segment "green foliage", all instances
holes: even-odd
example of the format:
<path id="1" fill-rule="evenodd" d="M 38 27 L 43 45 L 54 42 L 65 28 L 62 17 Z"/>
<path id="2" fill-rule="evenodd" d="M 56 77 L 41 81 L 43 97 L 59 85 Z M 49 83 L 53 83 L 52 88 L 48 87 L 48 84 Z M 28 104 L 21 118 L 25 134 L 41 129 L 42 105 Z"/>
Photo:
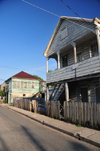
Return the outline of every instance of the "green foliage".
<path id="1" fill-rule="evenodd" d="M 38 78 L 42 81 L 44 81 L 42 78 L 36 75 L 32 75 L 37 78 Z"/>
<path id="2" fill-rule="evenodd" d="M 48 72 L 52 72 L 52 70 L 48 70 Z"/>
<path id="3" fill-rule="evenodd" d="M 3 103 L 6 103 L 6 100 L 3 100 Z"/>
<path id="4" fill-rule="evenodd" d="M 1 90 L 0 91 L 0 96 L 5 96 L 5 89 Z"/>

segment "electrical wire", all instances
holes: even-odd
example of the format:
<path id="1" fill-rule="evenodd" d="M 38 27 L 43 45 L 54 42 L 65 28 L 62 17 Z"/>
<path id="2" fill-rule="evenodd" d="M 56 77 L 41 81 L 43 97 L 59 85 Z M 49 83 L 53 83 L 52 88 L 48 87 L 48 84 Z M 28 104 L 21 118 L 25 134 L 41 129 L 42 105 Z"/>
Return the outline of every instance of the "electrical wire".
<path id="1" fill-rule="evenodd" d="M 46 73 L 46 71 L 43 71 L 31 69 L 22 69 L 24 70 L 37 72 L 41 72 Z M 12 67 L 0 65 L 2 67 L 8 68 L 19 69 L 21 70 L 21 68 Z"/>
<path id="2" fill-rule="evenodd" d="M 83 20 L 85 20 L 81 17 L 72 9 L 62 0 L 61 0 L 65 6 L 67 6 L 73 13 L 74 11 L 74 15 L 75 14 Z"/>
<path id="3" fill-rule="evenodd" d="M 51 12 L 47 10 L 37 6 L 24 0 L 21 0 L 24 2 L 30 5 L 32 5 L 32 6 L 44 11 L 55 16 L 60 18 L 60 16 Z M 74 21 L 69 20 L 68 18 L 63 18 L 66 20 L 74 24 L 76 24 L 89 30 L 93 32 L 94 33 L 96 33 L 95 30 L 93 30 L 89 28 L 79 24 Z M 80 17 L 80 19 L 81 19 L 81 18 Z"/>
<path id="4" fill-rule="evenodd" d="M 22 0 L 22 1 L 35 7 L 42 10 L 55 16 L 60 17 L 60 16 L 51 12 L 47 10 L 37 6 L 24 0 Z"/>

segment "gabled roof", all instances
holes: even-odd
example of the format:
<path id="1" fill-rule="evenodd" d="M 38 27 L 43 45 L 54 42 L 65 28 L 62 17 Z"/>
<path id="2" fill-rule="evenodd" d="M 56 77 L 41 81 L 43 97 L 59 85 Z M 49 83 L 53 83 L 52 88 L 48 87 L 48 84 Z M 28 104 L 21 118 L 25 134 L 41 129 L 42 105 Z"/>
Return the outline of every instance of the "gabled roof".
<path id="1" fill-rule="evenodd" d="M 29 74 L 23 71 L 20 72 L 14 75 L 8 79 L 7 78 L 6 82 L 12 78 L 16 78 L 27 79 L 32 79 L 41 81 L 43 80 L 40 80 L 40 79 Z"/>
<path id="2" fill-rule="evenodd" d="M 75 19 L 77 21 L 81 21 L 86 22 L 95 23 L 96 22 L 100 24 L 100 19 L 99 19 L 96 17 L 93 19 L 81 18 L 77 17 L 73 17 L 61 16 L 55 29 L 48 44 L 43 54 L 45 56 L 47 56 L 48 51 L 51 45 L 58 30 L 62 22 L 63 19 L 64 21 L 64 19 L 70 22 L 72 21 L 74 24 Z"/>

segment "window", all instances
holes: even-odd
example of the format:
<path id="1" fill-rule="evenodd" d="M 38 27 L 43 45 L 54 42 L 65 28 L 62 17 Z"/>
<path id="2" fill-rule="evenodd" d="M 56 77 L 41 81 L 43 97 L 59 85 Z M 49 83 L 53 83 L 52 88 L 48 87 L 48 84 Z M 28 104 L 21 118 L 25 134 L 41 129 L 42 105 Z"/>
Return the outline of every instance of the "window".
<path id="1" fill-rule="evenodd" d="M 82 55 L 83 54 L 79 53 L 77 55 L 77 62 L 81 62 L 82 60 Z"/>
<path id="2" fill-rule="evenodd" d="M 100 103 L 100 85 L 96 85 L 96 103 Z"/>
<path id="3" fill-rule="evenodd" d="M 27 82 L 24 82 L 24 88 L 27 88 Z"/>
<path id="4" fill-rule="evenodd" d="M 32 82 L 32 88 L 34 88 L 34 82 Z"/>
<path id="5" fill-rule="evenodd" d="M 66 37 L 68 36 L 67 29 L 67 27 L 66 27 L 62 29 L 61 32 L 61 40 L 62 40 Z"/>
<path id="6" fill-rule="evenodd" d="M 88 102 L 88 89 L 86 88 L 81 88 L 81 90 L 82 102 Z"/>
<path id="7" fill-rule="evenodd" d="M 16 88 L 16 81 L 13 81 L 13 88 Z"/>
<path id="8" fill-rule="evenodd" d="M 97 43 L 95 43 L 91 45 L 91 47 L 92 57 L 99 55 L 98 54 L 98 47 Z"/>
<path id="9" fill-rule="evenodd" d="M 68 56 L 66 55 L 62 57 L 62 65 L 63 67 L 68 66 Z"/>
<path id="10" fill-rule="evenodd" d="M 17 81 L 17 88 L 20 88 L 20 81 Z"/>

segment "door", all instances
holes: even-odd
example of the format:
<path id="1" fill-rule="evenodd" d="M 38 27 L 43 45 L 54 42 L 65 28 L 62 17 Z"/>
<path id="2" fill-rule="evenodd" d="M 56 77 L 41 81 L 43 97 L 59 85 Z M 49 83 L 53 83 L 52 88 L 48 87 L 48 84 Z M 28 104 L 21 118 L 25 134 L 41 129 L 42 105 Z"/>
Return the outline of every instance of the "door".
<path id="1" fill-rule="evenodd" d="M 82 102 L 88 102 L 88 89 L 86 88 L 81 88 L 81 92 Z"/>
<path id="2" fill-rule="evenodd" d="M 100 86 L 98 84 L 96 87 L 96 103 L 100 103 Z"/>

